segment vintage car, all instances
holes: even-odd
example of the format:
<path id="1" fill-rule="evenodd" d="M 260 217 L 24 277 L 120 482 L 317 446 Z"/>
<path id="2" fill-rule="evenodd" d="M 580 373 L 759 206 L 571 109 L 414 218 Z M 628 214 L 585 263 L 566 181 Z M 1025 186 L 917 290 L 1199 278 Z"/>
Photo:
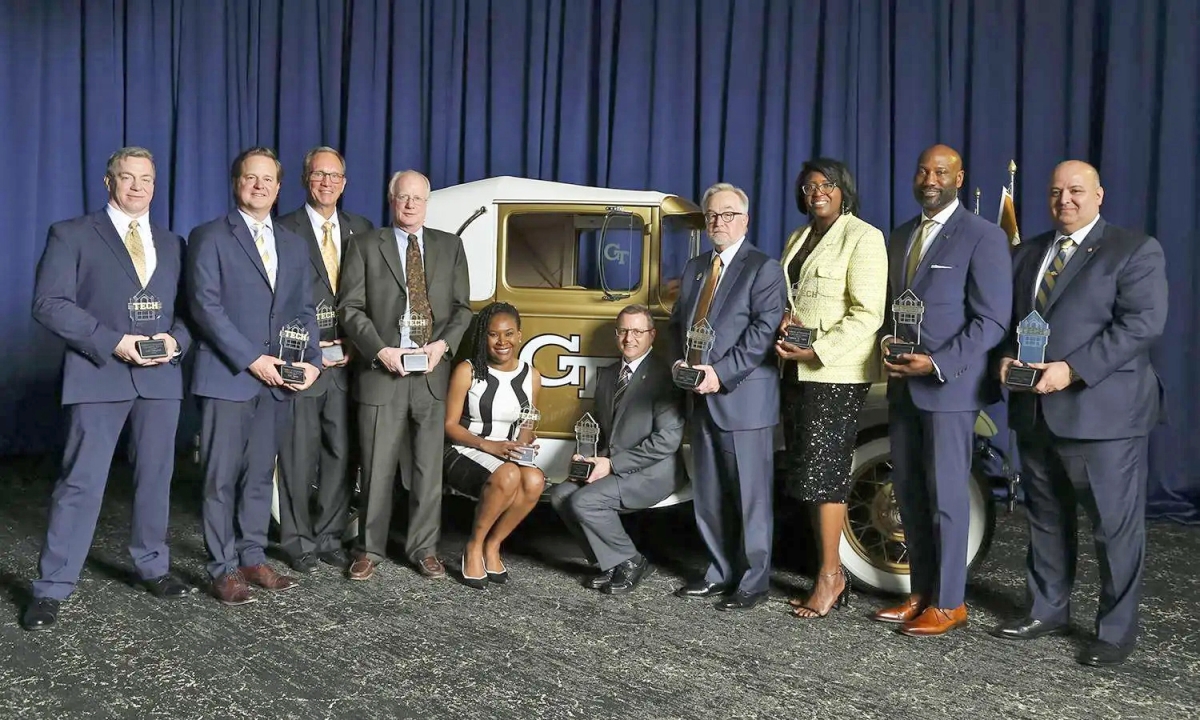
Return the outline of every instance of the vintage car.
<path id="1" fill-rule="evenodd" d="M 702 210 L 690 200 L 662 192 L 608 189 L 513 177 L 496 177 L 433 191 L 428 202 L 426 225 L 460 234 L 468 257 L 472 306 L 476 310 L 493 301 L 509 302 L 522 312 L 522 357 L 542 372 L 538 461 L 550 484 L 564 481 L 575 446 L 574 425 L 592 407 L 597 369 L 619 360 L 614 334 L 616 312 L 629 303 L 648 305 L 662 327 L 677 295 L 683 265 L 706 245 Z M 842 534 L 841 559 L 860 585 L 882 591 L 908 592 L 908 554 L 890 479 L 890 458 L 884 386 L 878 383 L 871 391 L 860 418 L 847 523 Z M 987 551 L 994 525 L 993 478 L 977 471 L 972 479 L 969 561 L 976 565 Z M 997 430 L 983 414 L 977 424 L 980 453 L 994 453 L 988 440 Z M 659 507 L 691 501 L 690 484 L 661 502 Z M 691 473 L 690 452 L 684 446 L 685 465 Z M 658 343 L 654 352 L 664 352 L 667 343 Z"/>

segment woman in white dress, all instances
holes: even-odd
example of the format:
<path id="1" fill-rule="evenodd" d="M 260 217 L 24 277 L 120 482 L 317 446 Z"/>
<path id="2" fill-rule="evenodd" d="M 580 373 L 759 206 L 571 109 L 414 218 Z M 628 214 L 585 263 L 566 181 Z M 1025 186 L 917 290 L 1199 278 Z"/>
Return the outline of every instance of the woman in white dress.
<path id="1" fill-rule="evenodd" d="M 472 358 L 459 364 L 453 372 L 446 400 L 445 430 L 448 442 L 445 453 L 443 481 L 454 491 L 479 499 L 472 533 L 465 547 L 461 564 L 463 582 L 473 588 L 484 589 L 489 582 L 505 583 L 509 575 L 501 557 L 501 544 L 538 503 L 546 482 L 543 472 L 535 466 L 518 463 L 522 450 L 533 439 L 520 437 L 518 422 L 522 407 L 537 407 L 542 377 L 530 364 L 518 359 L 518 348 L 521 341 L 519 312 L 507 303 L 492 303 L 480 311 L 476 324 Z"/>

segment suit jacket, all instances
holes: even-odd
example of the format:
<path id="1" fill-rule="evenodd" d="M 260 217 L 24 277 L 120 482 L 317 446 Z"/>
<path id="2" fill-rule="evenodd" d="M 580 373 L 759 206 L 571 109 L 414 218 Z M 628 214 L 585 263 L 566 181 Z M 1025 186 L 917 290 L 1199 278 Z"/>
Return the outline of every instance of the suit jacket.
<path id="1" fill-rule="evenodd" d="M 910 288 L 925 303 L 920 345 L 929 353 L 942 374 L 942 381 L 936 375 L 888 380 L 888 398 L 896 401 L 904 384 L 908 385 L 914 405 L 925 411 L 975 411 L 1001 399 L 999 384 L 989 370 L 989 352 L 1006 339 L 1012 311 L 1012 263 L 1005 232 L 998 226 L 970 212 L 960 203 L 921 260 Z M 889 238 L 889 310 L 892 302 L 905 291 L 906 257 L 908 246 L 921 220 L 920 215 L 895 229 Z M 880 334 L 892 334 L 893 324 L 886 321 Z"/>
<path id="2" fill-rule="evenodd" d="M 631 376 L 619 410 L 614 414 L 613 399 L 622 361 L 598 369 L 595 405 L 603 439 L 604 454 L 610 459 L 624 505 L 631 508 L 643 508 L 655 505 L 685 483 L 683 464 L 679 457 L 679 449 L 683 440 L 684 423 L 679 392 L 672 382 L 670 367 L 654 356 L 647 356 Z"/>
<path id="3" fill-rule="evenodd" d="M 190 235 L 186 267 L 190 307 L 199 338 L 191 387 L 194 395 L 233 401 L 249 401 L 265 386 L 247 370 L 260 355 L 280 356 L 279 333 L 284 326 L 296 320 L 309 332 L 309 342 L 303 353 L 303 360 L 321 368 L 314 304 L 311 291 L 313 271 L 303 241 L 278 222 L 273 222 L 278 267 L 274 292 L 269 283 L 267 273 L 245 220 L 237 210 L 194 229 Z M 290 400 L 294 391 L 276 387 L 271 391 L 278 400 Z"/>
<path id="4" fill-rule="evenodd" d="M 1015 391 L 1010 393 L 1010 425 L 1020 432 L 1033 431 L 1039 408 L 1050 430 L 1059 437 L 1092 440 L 1115 439 L 1146 435 L 1161 419 L 1161 385 L 1150 359 L 1150 347 L 1163 331 L 1168 310 L 1168 293 L 1163 250 L 1156 239 L 1109 224 L 1101 218 L 1074 252 L 1057 281 L 1042 315 L 1051 326 L 1045 361 L 1066 361 L 1082 378 L 1064 390 L 1044 396 Z M 1035 238 L 1021 247 L 1015 257 L 1014 326 L 1033 310 L 1033 294 L 1043 259 L 1056 234 L 1053 230 Z M 1015 326 L 1006 343 L 1005 355 L 1017 357 L 1017 340 Z"/>
<path id="5" fill-rule="evenodd" d="M 714 422 L 724 430 L 747 430 L 771 427 L 779 422 L 779 379 L 774 350 L 775 337 L 786 306 L 786 286 L 780 264 L 752 245 L 747 238 L 727 267 L 714 295 L 708 317 L 716 335 L 708 360 L 721 382 L 721 390 L 708 396 L 694 396 L 692 402 L 705 401 Z M 688 261 L 684 268 L 679 299 L 672 311 L 667 331 L 673 358 L 685 358 L 686 338 L 713 257 L 711 250 Z"/>
<path id="6" fill-rule="evenodd" d="M 278 218 L 278 223 L 300 237 L 308 247 L 308 254 L 314 273 L 312 288 L 314 306 L 319 307 L 323 302 L 332 308 L 337 308 L 337 299 L 321 253 L 320 240 L 315 234 L 305 207 L 301 205 L 299 209 Z M 339 210 L 338 217 L 341 240 L 339 260 L 339 269 L 344 263 L 347 249 L 352 242 L 352 236 L 364 234 L 373 229 L 372 223 L 366 218 Z M 349 387 L 348 367 L 332 367 L 324 369 L 318 380 L 308 389 L 296 394 L 308 396 L 323 396 L 330 382 L 345 392 Z M 319 340 L 333 340 L 343 336 L 342 329 L 338 327 L 331 331 L 323 331 L 328 337 L 323 336 Z"/>
<path id="7" fill-rule="evenodd" d="M 880 355 L 877 344 L 878 331 L 883 324 L 887 294 L 888 261 L 886 245 L 881 231 L 855 216 L 843 215 L 835 221 L 804 263 L 797 277 L 787 275 L 791 262 L 810 235 L 810 226 L 796 230 L 788 240 L 782 264 L 785 273 L 791 310 L 804 326 L 817 329 L 812 347 L 820 363 L 793 363 L 798 380 L 833 383 L 867 383 L 879 379 Z"/>
<path id="8" fill-rule="evenodd" d="M 352 361 L 360 372 L 354 387 L 355 401 L 370 405 L 384 405 L 391 401 L 396 384 L 402 379 L 376 363 L 378 352 L 386 347 L 398 347 L 400 342 L 398 322 L 407 310 L 407 285 L 394 228 L 389 226 L 361 235 L 349 246 L 341 272 L 339 314 L 343 331 L 354 344 L 358 356 Z M 424 266 L 428 298 L 433 316 L 432 341 L 445 340 L 449 347 L 446 356 L 425 378 L 433 397 L 444 399 L 447 391 L 453 356 L 471 320 L 468 266 L 461 239 L 456 235 L 424 227 Z"/>
<path id="9" fill-rule="evenodd" d="M 139 323 L 135 334 L 128 303 L 143 288 L 123 241 L 104 209 L 96 213 L 53 224 L 37 268 L 32 313 L 35 320 L 66 342 L 62 387 L 62 404 L 127 401 L 135 398 L 182 399 L 183 388 L 178 356 L 170 363 L 149 367 L 131 366 L 112 355 L 125 334 L 151 335 L 167 331 L 178 342 L 181 353 L 186 352 L 191 342 L 180 291 L 185 249 L 182 237 L 151 223 L 151 232 L 157 260 L 155 270 L 145 289 L 162 303 L 162 316 L 155 322 Z"/>

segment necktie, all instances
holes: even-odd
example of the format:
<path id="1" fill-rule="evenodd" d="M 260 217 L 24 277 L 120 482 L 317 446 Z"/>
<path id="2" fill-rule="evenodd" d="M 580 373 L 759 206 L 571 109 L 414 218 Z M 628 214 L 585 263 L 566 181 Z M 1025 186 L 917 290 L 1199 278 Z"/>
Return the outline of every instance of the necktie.
<path id="1" fill-rule="evenodd" d="M 909 249 L 909 254 L 906 267 L 905 285 L 910 287 L 920 262 L 925 244 L 929 236 L 936 225 L 935 221 L 931 219 L 927 219 L 921 224 L 919 233 Z"/>
<path id="2" fill-rule="evenodd" d="M 146 261 L 144 249 L 140 235 L 137 221 L 132 221 L 124 240 L 125 247 L 129 253 L 131 260 L 140 283 L 144 288 L 148 282 Z"/>
<path id="3" fill-rule="evenodd" d="M 618 377 L 613 401 L 614 413 L 619 409 L 624 394 L 628 387 L 631 375 L 630 369 L 628 365 L 623 363 Z"/>
<path id="4" fill-rule="evenodd" d="M 432 314 L 427 294 L 427 289 L 422 257 L 416 234 L 409 233 L 406 254 L 406 282 L 408 289 L 408 302 L 410 314 L 424 317 L 427 323 L 426 337 L 413 339 L 422 345 L 429 342 L 428 336 L 432 329 Z"/>
<path id="5" fill-rule="evenodd" d="M 712 262 L 706 283 L 702 290 L 693 319 L 693 326 L 699 324 L 707 318 L 715 291 L 723 266 L 720 254 L 714 251 Z M 697 349 L 689 351 L 688 364 L 692 365 L 701 363 L 700 353 Z"/>
<path id="6" fill-rule="evenodd" d="M 266 244 L 265 231 L 265 225 L 261 223 L 254 223 L 252 229 L 254 236 L 255 244 L 267 274 L 270 287 L 274 290 L 276 282 L 276 270 L 272 268 L 270 251 Z"/>
<path id="7" fill-rule="evenodd" d="M 324 264 L 328 274 L 332 291 L 336 294 L 338 283 L 339 261 L 332 234 L 333 226 L 331 222 L 327 221 L 322 226 L 323 232 L 323 236 L 321 244 L 321 252 Z"/>
<path id="8" fill-rule="evenodd" d="M 1060 248 L 1040 282 L 1036 296 L 1036 308 L 1040 314 L 1044 311 L 1050 295 L 1067 261 L 1067 254 L 1075 242 L 1069 235 L 1059 239 Z"/>

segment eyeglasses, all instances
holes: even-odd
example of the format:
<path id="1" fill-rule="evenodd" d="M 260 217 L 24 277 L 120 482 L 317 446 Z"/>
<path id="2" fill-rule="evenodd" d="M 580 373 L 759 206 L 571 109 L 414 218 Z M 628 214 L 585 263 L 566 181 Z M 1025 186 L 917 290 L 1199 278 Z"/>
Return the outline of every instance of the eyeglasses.
<path id="1" fill-rule="evenodd" d="M 310 172 L 309 177 L 310 181 L 322 182 L 327 179 L 336 184 L 343 182 L 346 177 L 344 173 L 332 172 L 318 170 Z"/>
<path id="2" fill-rule="evenodd" d="M 405 195 L 397 195 L 392 197 L 394 201 L 402 205 L 408 205 L 410 202 L 414 205 L 418 205 L 424 203 L 428 198 L 421 196 L 403 194 Z"/>
<path id="3" fill-rule="evenodd" d="M 626 335 L 630 335 L 635 339 L 639 339 L 648 333 L 653 332 L 653 328 L 651 329 L 623 328 L 616 328 L 615 333 L 617 337 L 625 337 Z"/>
<path id="4" fill-rule="evenodd" d="M 714 224 L 718 218 L 719 218 L 726 223 L 732 222 L 734 218 L 741 215 L 745 215 L 745 213 L 728 211 L 719 213 L 713 212 L 708 212 L 704 214 L 707 223 Z"/>
<path id="5" fill-rule="evenodd" d="M 824 195 L 829 195 L 834 189 L 838 187 L 836 183 L 827 181 L 819 184 L 809 183 L 802 186 L 801 189 L 804 195 L 808 195 L 810 196 L 818 192 Z"/>

